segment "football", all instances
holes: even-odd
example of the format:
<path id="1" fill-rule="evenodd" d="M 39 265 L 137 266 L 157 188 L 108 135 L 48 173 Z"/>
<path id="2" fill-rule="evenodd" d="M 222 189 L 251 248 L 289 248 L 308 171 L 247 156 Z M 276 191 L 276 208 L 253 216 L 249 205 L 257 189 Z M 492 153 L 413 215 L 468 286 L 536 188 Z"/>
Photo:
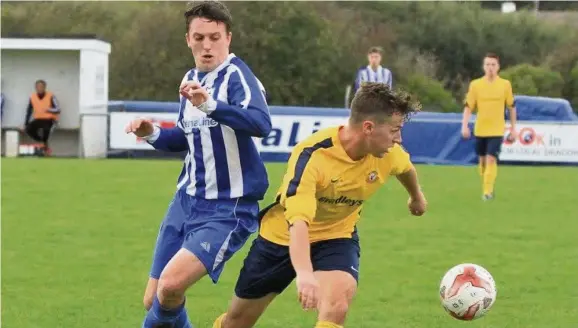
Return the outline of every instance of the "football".
<path id="1" fill-rule="evenodd" d="M 478 319 L 486 315 L 495 302 L 497 291 L 495 282 L 491 274 L 484 268 L 479 265 L 468 263 L 463 263 L 453 267 L 446 272 L 441 281 L 440 288 L 440 296 L 442 305 L 447 312 L 453 317 L 460 320 L 473 320 Z"/>

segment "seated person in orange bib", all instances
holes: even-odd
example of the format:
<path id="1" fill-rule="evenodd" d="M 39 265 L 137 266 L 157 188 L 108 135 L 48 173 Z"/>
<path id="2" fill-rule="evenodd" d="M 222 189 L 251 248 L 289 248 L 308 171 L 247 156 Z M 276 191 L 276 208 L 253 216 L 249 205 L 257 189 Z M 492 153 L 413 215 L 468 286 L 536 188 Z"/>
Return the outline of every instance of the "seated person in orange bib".
<path id="1" fill-rule="evenodd" d="M 236 284 L 235 294 L 226 313 L 217 318 L 212 328 L 244 328 L 253 327 L 268 305 L 296 278 L 298 297 L 303 309 L 318 309 L 317 328 L 338 328 L 344 325 L 349 306 L 356 291 L 359 271 L 360 248 L 356 226 L 363 204 L 392 176 L 396 176 L 409 194 L 408 206 L 411 214 L 418 216 L 424 214 L 427 204 L 418 182 L 418 176 L 408 154 L 400 145 L 402 126 L 410 114 L 419 110 L 419 104 L 412 104 L 408 95 L 392 91 L 385 83 L 364 83 L 353 98 L 348 125 L 322 129 L 296 145 L 289 160 L 287 171 L 274 203 L 261 211 L 259 235 L 253 243 L 245 260 Z"/>
<path id="2" fill-rule="evenodd" d="M 34 140 L 43 143 L 44 149 L 48 156 L 51 152 L 48 143 L 51 134 L 59 118 L 60 110 L 58 102 L 53 93 L 46 90 L 46 82 L 43 80 L 39 80 L 35 82 L 35 91 L 30 97 L 24 124 L 26 133 Z M 32 116 L 32 121 L 29 120 Z"/>

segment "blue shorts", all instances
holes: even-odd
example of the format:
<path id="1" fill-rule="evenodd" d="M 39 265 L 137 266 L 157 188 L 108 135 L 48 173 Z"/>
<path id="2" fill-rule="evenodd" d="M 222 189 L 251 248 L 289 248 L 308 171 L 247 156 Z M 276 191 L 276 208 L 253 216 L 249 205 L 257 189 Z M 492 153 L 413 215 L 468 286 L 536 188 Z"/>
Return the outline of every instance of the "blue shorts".
<path id="1" fill-rule="evenodd" d="M 271 293 L 280 294 L 292 281 L 296 275 L 290 260 L 289 247 L 276 244 L 259 236 L 254 241 L 245 260 L 235 287 L 236 296 L 245 299 L 254 299 L 263 297 Z M 321 271 L 338 270 L 348 272 L 358 281 L 358 276 L 360 253 L 360 248 L 357 233 L 353 233 L 352 238 L 341 238 L 316 242 L 311 244 L 311 258 L 314 271 Z"/>
<path id="2" fill-rule="evenodd" d="M 213 282 L 217 282 L 225 264 L 245 243 L 248 239 L 258 228 L 258 215 L 259 207 L 258 202 L 240 199 L 222 200 L 208 200 L 191 196 L 184 191 L 178 190 L 170 204 L 165 217 L 161 224 L 155 247 L 150 277 L 158 279 L 169 260 L 182 248 L 189 250 L 202 262 Z"/>
<path id="3" fill-rule="evenodd" d="M 498 137 L 476 137 L 476 154 L 479 156 L 483 156 L 490 155 L 494 157 L 498 158 L 501 151 L 502 144 L 503 140 L 503 137 L 496 136 Z"/>

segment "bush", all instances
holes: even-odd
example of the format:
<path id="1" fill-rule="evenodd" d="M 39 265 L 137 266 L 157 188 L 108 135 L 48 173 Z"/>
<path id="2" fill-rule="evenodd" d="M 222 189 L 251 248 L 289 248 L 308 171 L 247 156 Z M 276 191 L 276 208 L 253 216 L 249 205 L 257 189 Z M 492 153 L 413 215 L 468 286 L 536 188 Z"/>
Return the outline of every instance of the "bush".
<path id="1" fill-rule="evenodd" d="M 534 96 L 554 97 L 558 98 L 562 97 L 562 93 L 564 85 L 564 80 L 562 76 L 559 72 L 552 71 L 548 68 L 544 66 L 534 66 L 527 64 L 520 64 L 503 71 L 500 75 L 504 78 L 510 80 L 515 94 L 520 94 Z"/>
<path id="2" fill-rule="evenodd" d="M 449 91 L 445 90 L 441 82 L 429 77 L 422 75 L 414 74 L 406 79 L 405 83 L 403 83 L 401 88 L 413 95 L 416 99 L 420 101 L 425 111 L 448 112 L 456 112 L 460 111 L 460 108 Z"/>

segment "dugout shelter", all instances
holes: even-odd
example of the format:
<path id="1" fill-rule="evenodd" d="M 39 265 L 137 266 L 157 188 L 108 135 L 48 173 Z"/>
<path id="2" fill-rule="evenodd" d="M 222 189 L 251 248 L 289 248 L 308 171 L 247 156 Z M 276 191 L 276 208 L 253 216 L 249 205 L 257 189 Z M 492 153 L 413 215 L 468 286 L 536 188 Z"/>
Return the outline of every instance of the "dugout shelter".
<path id="1" fill-rule="evenodd" d="M 34 92 L 35 81 L 41 79 L 47 81 L 47 90 L 54 94 L 62 110 L 58 124 L 54 130 L 50 140 L 53 156 L 70 157 L 106 157 L 108 141 L 107 127 L 109 64 L 110 44 L 93 36 L 77 35 L 53 38 L 19 37 L 2 38 L 0 42 L 2 91 L 5 99 L 1 123 L 2 131 L 2 155 L 14 154 L 14 147 L 32 141 L 26 134 L 20 131 L 24 126 L 25 115 L 30 95 Z"/>

